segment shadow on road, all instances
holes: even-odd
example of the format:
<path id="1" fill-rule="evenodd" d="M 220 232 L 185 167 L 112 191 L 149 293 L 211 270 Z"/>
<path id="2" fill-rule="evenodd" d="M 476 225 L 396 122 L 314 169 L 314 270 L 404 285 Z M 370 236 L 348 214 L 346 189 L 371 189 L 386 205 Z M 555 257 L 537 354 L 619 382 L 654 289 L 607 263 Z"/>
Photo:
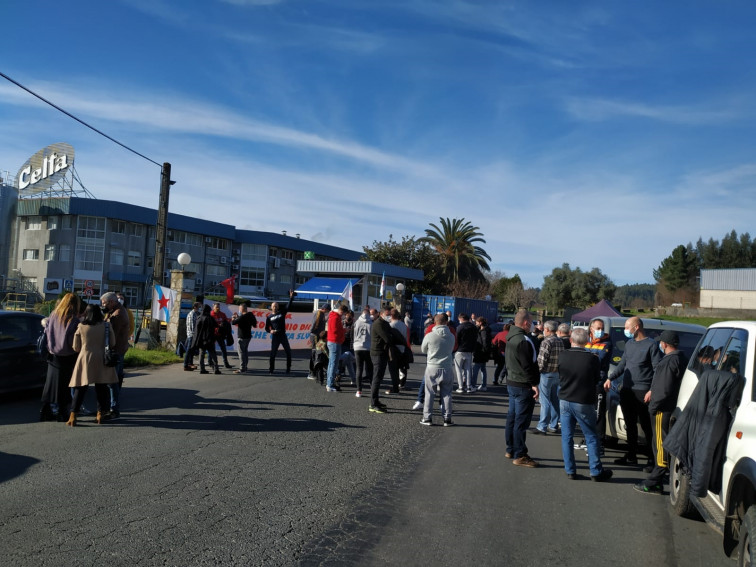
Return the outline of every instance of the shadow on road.
<path id="1" fill-rule="evenodd" d="M 0 484 L 21 475 L 28 469 L 35 464 L 40 463 L 39 459 L 26 456 L 0 452 L 0 462 L 2 462 L 2 467 L 0 467 Z"/>

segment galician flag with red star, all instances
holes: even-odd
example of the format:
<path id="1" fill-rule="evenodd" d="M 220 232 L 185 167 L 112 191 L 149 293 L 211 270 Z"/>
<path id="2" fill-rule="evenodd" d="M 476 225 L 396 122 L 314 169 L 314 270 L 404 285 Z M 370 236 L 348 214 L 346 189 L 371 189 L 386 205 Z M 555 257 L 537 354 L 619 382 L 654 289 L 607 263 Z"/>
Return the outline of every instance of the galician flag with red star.
<path id="1" fill-rule="evenodd" d="M 170 319 L 170 314 L 173 304 L 177 299 L 177 292 L 162 286 L 154 286 L 153 292 L 152 311 L 152 318 L 162 321 L 168 322 Z"/>

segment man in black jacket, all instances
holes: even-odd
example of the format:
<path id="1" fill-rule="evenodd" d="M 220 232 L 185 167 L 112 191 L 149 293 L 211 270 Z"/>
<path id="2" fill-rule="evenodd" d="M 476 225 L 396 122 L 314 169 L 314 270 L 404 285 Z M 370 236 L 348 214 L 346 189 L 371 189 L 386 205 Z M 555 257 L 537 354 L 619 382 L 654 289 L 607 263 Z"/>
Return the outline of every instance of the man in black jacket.
<path id="1" fill-rule="evenodd" d="M 387 413 L 386 405 L 380 402 L 379 395 L 380 385 L 385 373 L 386 368 L 388 365 L 393 385 L 398 386 L 398 363 L 389 361 L 392 357 L 396 362 L 398 358 L 398 351 L 394 343 L 392 329 L 389 322 L 391 309 L 385 309 L 381 311 L 371 310 L 371 315 L 375 315 L 371 330 L 371 342 L 370 353 L 374 371 L 371 384 L 371 403 L 368 411 L 376 413 Z"/>
<path id="2" fill-rule="evenodd" d="M 473 354 L 476 348 L 478 339 L 478 329 L 475 324 L 471 323 L 469 317 L 464 313 L 460 313 L 458 317 L 459 321 L 459 325 L 456 330 L 458 348 L 454 355 L 454 362 L 457 378 L 458 388 L 456 393 L 473 392 L 472 377 Z"/>
<path id="3" fill-rule="evenodd" d="M 633 486 L 635 490 L 647 494 L 662 494 L 664 477 L 668 472 L 668 456 L 663 449 L 663 442 L 667 435 L 671 416 L 676 407 L 677 398 L 680 386 L 687 364 L 687 359 L 684 353 L 678 349 L 679 339 L 677 332 L 670 330 L 666 330 L 660 335 L 659 346 L 665 356 L 657 365 L 651 385 L 651 389 L 645 396 L 644 401 L 649 404 L 649 413 L 651 418 L 652 434 L 651 446 L 653 453 L 653 465 L 645 471 L 651 474 L 643 481 Z"/>
<path id="4" fill-rule="evenodd" d="M 257 321 L 255 315 L 248 311 L 248 307 L 246 303 L 242 303 L 239 307 L 239 312 L 232 315 L 231 324 L 237 326 L 238 347 L 240 360 L 240 368 L 234 371 L 234 373 L 242 373 L 248 371 L 248 359 L 249 355 L 248 350 L 249 344 L 252 336 L 251 333 L 253 328 L 257 326 Z"/>
<path id="5" fill-rule="evenodd" d="M 584 348 L 589 339 L 589 332 L 583 328 L 575 328 L 571 334 L 571 348 L 560 353 L 558 363 L 560 408 L 562 431 L 562 449 L 566 474 L 570 480 L 578 479 L 573 445 L 575 425 L 579 424 L 586 440 L 590 472 L 592 480 L 602 482 L 612 478 L 612 471 L 603 468 L 600 457 L 600 442 L 596 427 L 596 387 L 601 381 L 600 363 L 598 358 Z"/>
<path id="6" fill-rule="evenodd" d="M 276 356 L 279 346 L 283 346 L 287 360 L 286 372 L 290 374 L 292 361 L 291 354 L 291 350 L 286 333 L 286 316 L 291 307 L 295 293 L 292 289 L 289 292 L 289 301 L 286 307 L 281 309 L 279 304 L 275 302 L 271 304 L 271 311 L 266 318 L 265 331 L 271 335 L 271 347 L 269 369 L 270 374 L 274 374 Z"/>
<path id="7" fill-rule="evenodd" d="M 506 425 L 506 458 L 512 458 L 515 465 L 533 468 L 538 465 L 528 454 L 526 443 L 526 432 L 530 424 L 536 399 L 538 398 L 540 377 L 537 361 L 537 351 L 529 335 L 532 320 L 528 311 L 522 310 L 517 313 L 507 336 L 507 346 L 505 354 L 506 365 L 508 372 L 507 386 L 509 397 L 509 406 Z"/>

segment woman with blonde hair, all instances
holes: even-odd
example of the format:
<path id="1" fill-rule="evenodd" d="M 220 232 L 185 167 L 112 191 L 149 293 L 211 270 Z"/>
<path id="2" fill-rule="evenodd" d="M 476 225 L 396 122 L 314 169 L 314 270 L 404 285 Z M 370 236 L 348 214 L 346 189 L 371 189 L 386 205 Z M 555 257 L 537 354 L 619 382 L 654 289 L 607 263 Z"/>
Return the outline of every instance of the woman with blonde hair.
<path id="1" fill-rule="evenodd" d="M 81 308 L 81 299 L 73 293 L 68 293 L 56 302 L 58 303 L 48 319 L 45 332 L 49 354 L 47 376 L 41 399 L 40 421 L 53 421 L 56 417 L 52 409 L 54 403 L 58 408 L 58 421 L 65 421 L 71 401 L 71 394 L 68 386 L 78 355 L 73 347 L 74 335 L 78 327 Z"/>
<path id="2" fill-rule="evenodd" d="M 98 424 L 109 418 L 110 398 L 109 384 L 117 383 L 118 379 L 115 367 L 105 366 L 104 359 L 106 343 L 110 345 L 111 349 L 116 349 L 116 336 L 109 324 L 105 322 L 100 305 L 91 304 L 86 307 L 83 319 L 75 333 L 73 347 L 79 354 L 69 386 L 75 389 L 70 415 L 67 425 L 76 426 L 76 414 L 80 408 L 88 385 L 94 383 L 97 401 L 97 413 L 96 420 Z"/>

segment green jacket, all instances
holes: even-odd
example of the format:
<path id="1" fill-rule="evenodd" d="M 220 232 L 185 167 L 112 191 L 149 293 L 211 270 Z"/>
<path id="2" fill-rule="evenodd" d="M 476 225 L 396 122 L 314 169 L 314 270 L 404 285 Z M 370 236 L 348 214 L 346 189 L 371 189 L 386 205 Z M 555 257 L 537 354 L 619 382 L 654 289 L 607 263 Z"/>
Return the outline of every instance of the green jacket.
<path id="1" fill-rule="evenodd" d="M 540 381 L 540 374 L 537 362 L 537 354 L 534 346 L 531 341 L 527 338 L 523 329 L 513 325 L 510 329 L 506 341 L 507 345 L 505 353 L 505 359 L 507 371 L 507 382 L 521 387 L 538 386 Z"/>

